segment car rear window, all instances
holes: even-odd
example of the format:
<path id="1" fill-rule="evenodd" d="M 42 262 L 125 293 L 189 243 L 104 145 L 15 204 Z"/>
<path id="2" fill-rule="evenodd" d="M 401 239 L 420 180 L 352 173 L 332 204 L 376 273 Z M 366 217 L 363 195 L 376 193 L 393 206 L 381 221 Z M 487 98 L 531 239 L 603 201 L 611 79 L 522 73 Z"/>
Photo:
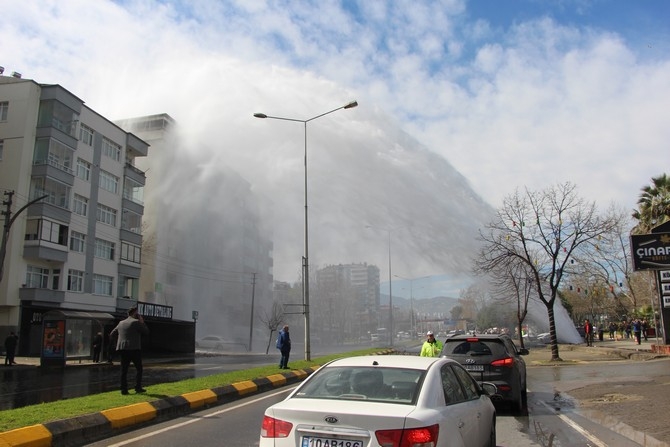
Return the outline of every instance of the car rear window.
<path id="1" fill-rule="evenodd" d="M 469 356 L 477 355 L 498 357 L 506 354 L 506 350 L 502 342 L 495 340 L 487 340 L 472 338 L 473 339 L 451 340 L 447 340 L 444 345 L 442 355 L 471 355 Z"/>
<path id="2" fill-rule="evenodd" d="M 349 400 L 368 400 L 407 404 L 414 404 L 423 379 L 425 370 L 398 368 L 370 367 L 326 367 L 318 371 L 293 397 L 298 398 L 311 398 Z"/>

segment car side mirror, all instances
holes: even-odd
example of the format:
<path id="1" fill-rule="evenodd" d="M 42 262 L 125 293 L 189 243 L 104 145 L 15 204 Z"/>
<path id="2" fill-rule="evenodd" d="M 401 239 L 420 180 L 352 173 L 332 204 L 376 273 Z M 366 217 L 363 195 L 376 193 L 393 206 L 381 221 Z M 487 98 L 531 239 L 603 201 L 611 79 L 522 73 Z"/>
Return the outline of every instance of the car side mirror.
<path id="1" fill-rule="evenodd" d="M 519 355 L 527 355 L 529 354 L 529 350 L 526 348 L 519 348 L 518 351 Z"/>
<path id="2" fill-rule="evenodd" d="M 498 395 L 498 389 L 496 385 L 492 383 L 488 382 L 481 382 L 480 385 L 485 394 L 491 397 L 494 396 Z"/>

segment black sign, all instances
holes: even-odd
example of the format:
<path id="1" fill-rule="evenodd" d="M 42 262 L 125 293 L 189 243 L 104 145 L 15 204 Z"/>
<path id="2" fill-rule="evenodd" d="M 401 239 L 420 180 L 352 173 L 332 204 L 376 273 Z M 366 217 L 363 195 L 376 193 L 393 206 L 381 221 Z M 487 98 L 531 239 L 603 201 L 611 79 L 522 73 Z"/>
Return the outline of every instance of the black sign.
<path id="1" fill-rule="evenodd" d="M 634 266 L 634 270 L 665 270 L 670 268 L 670 233 L 654 233 L 656 234 L 635 235 L 631 235 L 631 249 Z"/>
<path id="2" fill-rule="evenodd" d="M 173 308 L 172 306 L 168 306 L 150 303 L 138 302 L 138 312 L 144 317 L 149 317 L 165 319 L 172 319 Z"/>

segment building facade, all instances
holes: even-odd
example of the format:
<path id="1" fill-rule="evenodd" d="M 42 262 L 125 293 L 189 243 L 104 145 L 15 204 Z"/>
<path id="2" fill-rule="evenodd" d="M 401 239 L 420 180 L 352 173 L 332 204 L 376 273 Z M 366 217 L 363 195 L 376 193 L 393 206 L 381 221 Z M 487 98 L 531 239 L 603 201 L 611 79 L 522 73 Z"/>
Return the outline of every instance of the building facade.
<path id="1" fill-rule="evenodd" d="M 357 264 L 343 264 L 327 266 L 317 271 L 316 276 L 316 285 L 311 303 L 312 311 L 311 329 L 321 341 L 329 340 L 331 342 L 357 341 L 363 338 L 369 339 L 369 334 L 375 332 L 378 326 L 380 297 L 380 272 L 378 267 L 364 263 Z"/>
<path id="2" fill-rule="evenodd" d="M 55 310 L 74 318 L 67 331 L 77 335 L 68 342 L 68 357 L 87 356 L 91 337 L 138 300 L 142 250 L 143 195 L 146 174 L 135 166 L 137 159 L 148 155 L 149 144 L 87 107 L 78 97 L 59 85 L 38 84 L 32 80 L 0 76 L 0 190 L 3 194 L 3 214 L 6 229 L 11 219 L 3 254 L 3 273 L 0 283 L 0 335 L 2 339 L 11 330 L 19 334 L 19 355 L 39 355 L 42 344 L 42 321 L 45 314 Z"/>

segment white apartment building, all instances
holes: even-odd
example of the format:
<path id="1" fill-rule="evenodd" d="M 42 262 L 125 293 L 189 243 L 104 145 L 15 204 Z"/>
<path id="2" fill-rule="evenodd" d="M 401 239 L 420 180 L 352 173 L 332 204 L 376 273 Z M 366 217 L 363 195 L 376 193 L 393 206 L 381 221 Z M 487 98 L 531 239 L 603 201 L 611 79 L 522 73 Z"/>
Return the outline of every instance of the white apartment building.
<path id="1" fill-rule="evenodd" d="M 59 85 L 47 85 L 16 77 L 0 76 L 0 189 L 4 225 L 13 219 L 6 243 L 3 274 L 0 283 L 0 338 L 4 339 L 11 329 L 19 335 L 19 355 L 39 355 L 42 348 L 42 319 L 48 311 L 60 311 L 64 318 L 73 318 L 71 325 L 68 320 L 67 331 L 73 334 L 66 347 L 68 357 L 89 355 L 90 337 L 115 315 L 119 316 L 138 299 L 141 264 L 144 173 L 135 167 L 136 158 L 147 156 L 149 145 L 86 106 L 84 101 Z M 23 209 L 25 205 L 43 196 L 45 197 Z"/>

